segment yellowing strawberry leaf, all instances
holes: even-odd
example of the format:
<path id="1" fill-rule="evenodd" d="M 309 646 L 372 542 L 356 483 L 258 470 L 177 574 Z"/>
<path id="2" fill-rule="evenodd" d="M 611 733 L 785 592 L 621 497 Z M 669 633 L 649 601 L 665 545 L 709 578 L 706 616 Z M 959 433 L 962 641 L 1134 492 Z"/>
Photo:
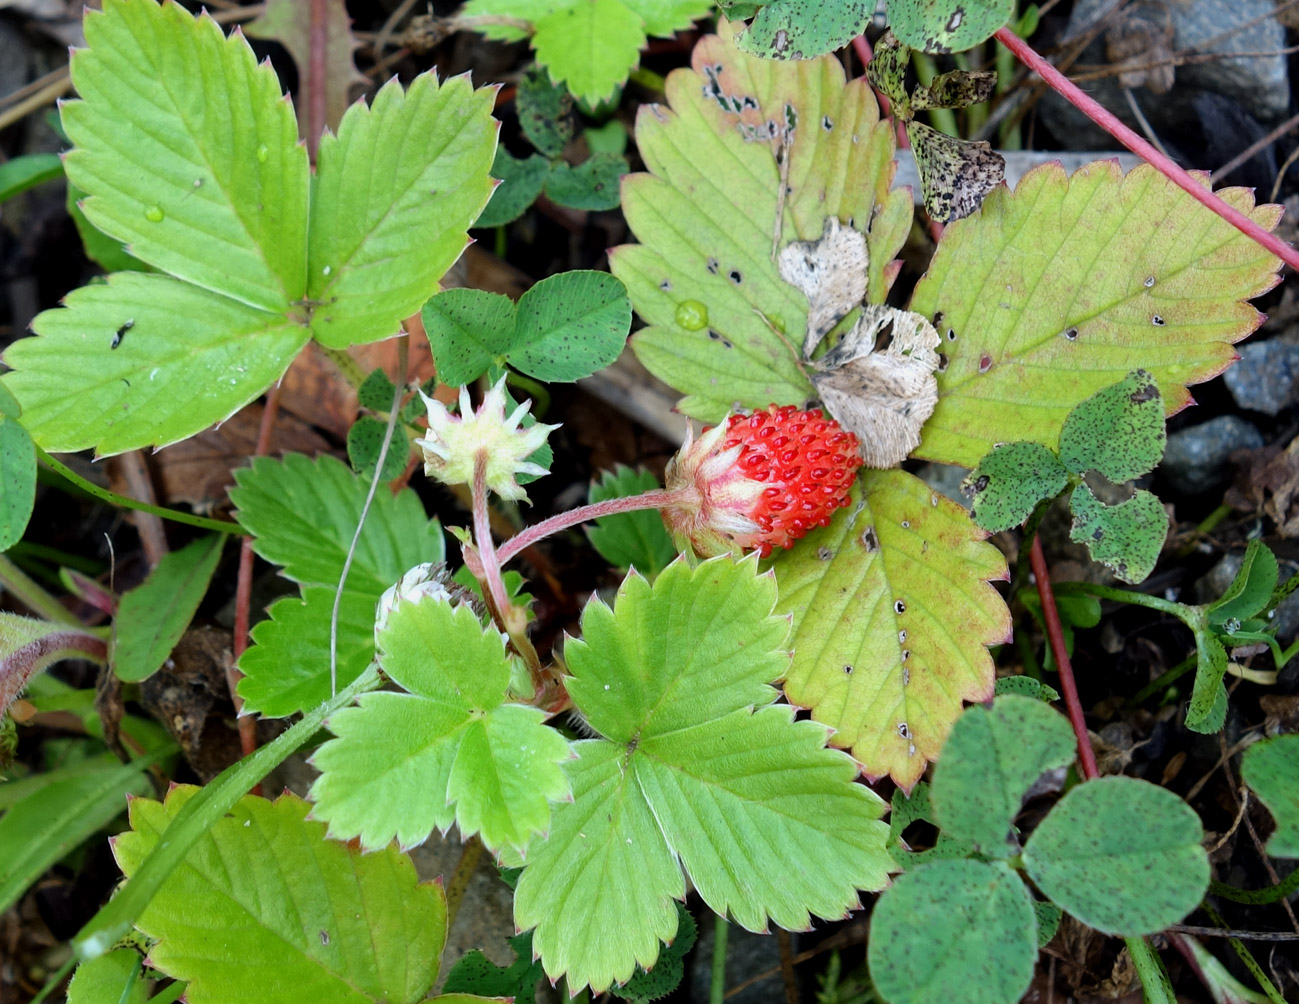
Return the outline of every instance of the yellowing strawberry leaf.
<path id="1" fill-rule="evenodd" d="M 838 918 L 857 903 L 857 890 L 881 888 L 890 869 L 882 802 L 855 779 L 852 760 L 825 748 L 826 730 L 809 721 L 795 722 L 789 705 L 770 706 L 775 681 L 787 665 L 785 620 L 773 614 L 775 581 L 757 573 L 756 562 L 726 556 L 691 567 L 675 561 L 651 584 L 635 573 L 625 579 L 613 609 L 595 600 L 583 611 L 583 639 L 567 645 L 568 691 L 586 723 L 603 737 L 576 744 L 578 760 L 570 769 L 574 801 L 556 808 L 549 838 L 533 844 L 515 896 L 515 922 L 521 928 L 535 927 L 534 944 L 549 977 L 600 991 L 655 963 L 660 943 L 676 933 L 677 917 L 672 900 L 684 897 L 683 867 L 706 904 L 752 930 L 765 930 L 768 917 L 786 928 L 805 929 L 811 914 Z"/>
<path id="2" fill-rule="evenodd" d="M 287 794 L 273 803 L 246 795 L 197 840 L 137 920 L 137 928 L 156 941 L 150 951 L 150 965 L 169 976 L 190 981 L 185 998 L 195 1004 L 243 999 L 278 1004 L 315 1000 L 351 1004 L 413 1002 L 423 999 L 436 979 L 447 927 L 446 900 L 439 885 L 419 883 L 411 861 L 392 847 L 368 855 L 326 839 L 323 825 L 305 820 L 308 803 Z M 135 873 L 196 788 L 173 787 L 163 803 L 137 798 L 130 807 L 132 831 L 116 839 L 113 852 L 126 875 Z"/>
<path id="3" fill-rule="evenodd" d="M 1192 400 L 1185 385 L 1207 380 L 1229 365 L 1234 356 L 1231 345 L 1257 328 L 1262 316 L 1244 301 L 1275 286 L 1279 261 L 1145 165 L 1122 177 L 1116 164 L 1100 162 L 1067 176 L 1056 164 L 1026 174 L 1014 192 L 992 191 L 979 214 L 949 225 L 910 308 L 936 321 L 948 365 L 938 374 L 939 400 L 916 453 L 929 459 L 971 467 L 1008 435 L 1056 447 L 1066 417 L 1076 405 L 1141 366 L 1153 376 L 1169 413 L 1182 409 Z M 1246 189 L 1222 191 L 1224 199 L 1266 227 L 1276 224 L 1279 207 L 1256 207 Z"/>
<path id="4" fill-rule="evenodd" d="M 178 551 L 165 555 L 141 585 L 122 595 L 114 623 L 115 640 L 112 653 L 113 670 L 120 680 L 138 682 L 152 675 L 162 666 L 188 627 L 206 592 L 221 556 L 225 536 L 218 534 L 195 541 Z"/>
<path id="5" fill-rule="evenodd" d="M 794 616 L 793 661 L 784 689 L 792 705 L 811 708 L 814 719 L 836 729 L 832 742 L 851 751 L 870 778 L 887 774 L 909 789 L 938 754 L 965 701 L 985 701 L 993 692 L 995 668 L 984 646 L 1007 641 L 1012 626 L 1006 604 L 987 580 L 1007 577 L 1005 559 L 971 523 L 962 509 L 909 474 L 896 470 L 865 473 L 854 490 L 852 507 L 771 561 L 780 585 L 779 610 Z"/>
<path id="6" fill-rule="evenodd" d="M 1034 832 L 1022 853 L 1026 869 L 1043 894 L 1087 925 L 1109 934 L 1134 935 L 1152 933 L 1182 920 L 1202 900 L 1210 881 L 1208 856 L 1200 843 L 1204 836 L 1198 815 L 1170 790 L 1130 777 L 1107 777 L 1081 784 L 1069 791 Z"/>
<path id="7" fill-rule="evenodd" d="M 445 832 L 454 818 L 464 839 L 480 831 L 487 848 L 523 851 L 532 835 L 548 827 L 551 802 L 568 796 L 568 784 L 558 764 L 572 755 L 562 735 L 542 724 L 546 714 L 538 708 L 504 703 L 512 669 L 500 632 L 484 628 L 471 607 L 423 596 L 417 602 L 399 602 L 378 634 L 379 662 L 386 675 L 408 692 L 365 694 L 357 707 L 339 711 L 327 723 L 336 737 L 318 750 L 312 761 L 322 773 L 311 789 L 315 816 L 329 823 L 330 834 L 343 840 L 358 836 L 363 850 L 384 847 L 395 837 L 404 848 L 424 842 L 435 827 Z"/>
<path id="8" fill-rule="evenodd" d="M 355 103 L 345 115 L 336 136 L 327 135 L 321 140 L 312 192 L 307 283 L 314 337 L 335 349 L 396 334 L 401 320 L 417 312 L 468 243 L 467 230 L 489 200 L 493 186 L 489 173 L 495 150 L 498 125 L 491 117 L 494 88 L 473 89 L 467 75 L 439 82 L 431 72 L 417 77 L 404 92 L 395 78 L 381 89 L 370 106 Z M 373 183 L 376 176 L 384 177 L 384 185 Z"/>
<path id="9" fill-rule="evenodd" d="M 1251 746 L 1244 755 L 1241 767 L 1242 777 L 1270 810 L 1276 822 L 1276 828 L 1266 844 L 1267 853 L 1275 857 L 1299 858 L 1299 793 L 1294 782 L 1299 773 L 1299 736 L 1291 734 L 1278 736 Z"/>
<path id="10" fill-rule="evenodd" d="M 686 395 L 678 407 L 693 417 L 716 422 L 736 404 L 752 407 L 803 402 L 815 394 L 796 357 L 807 327 L 808 303 L 803 293 L 779 278 L 772 246 L 821 239 L 829 215 L 867 235 L 869 258 L 867 298 L 882 303 L 890 281 L 889 263 L 902 245 L 911 221 L 911 202 L 904 191 L 891 192 L 893 138 L 864 79 L 846 82 L 842 65 L 831 56 L 804 62 L 769 62 L 740 52 L 728 41 L 737 29 L 724 21 L 721 36 L 708 36 L 695 47 L 691 68 L 673 71 L 666 83 L 668 106 L 644 107 L 637 120 L 637 144 L 650 172 L 623 179 L 623 210 L 639 243 L 611 251 L 611 270 L 626 283 L 636 311 L 648 325 L 631 339 L 638 358 L 656 375 Z M 782 170 L 788 183 L 782 204 Z"/>
<path id="11" fill-rule="evenodd" d="M 253 307 L 280 313 L 301 296 L 305 278 L 308 169 L 306 149 L 300 146 L 292 106 L 282 98 L 278 79 L 269 64 L 259 65 L 250 47 L 239 37 L 228 38 L 210 17 L 193 18 L 181 5 L 108 0 L 102 13 L 91 13 L 84 22 L 88 48 L 73 51 L 72 79 L 82 99 L 62 106 L 63 126 L 74 147 L 64 158 L 69 181 L 91 194 L 82 207 L 92 225 L 129 245 L 132 255 L 172 275 Z"/>

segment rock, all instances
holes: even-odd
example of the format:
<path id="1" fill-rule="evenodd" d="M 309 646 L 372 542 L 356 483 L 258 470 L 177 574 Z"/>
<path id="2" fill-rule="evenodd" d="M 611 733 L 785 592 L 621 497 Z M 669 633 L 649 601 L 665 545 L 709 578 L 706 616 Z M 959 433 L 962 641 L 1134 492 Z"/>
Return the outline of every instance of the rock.
<path id="1" fill-rule="evenodd" d="M 1176 491 L 1190 495 L 1200 494 L 1221 486 L 1229 476 L 1229 455 L 1239 449 L 1256 449 L 1264 444 L 1263 437 L 1253 425 L 1238 416 L 1224 415 L 1199 425 L 1184 429 L 1169 436 L 1164 458 L 1158 470 Z"/>
<path id="2" fill-rule="evenodd" d="M 1224 380 L 1237 405 L 1243 409 L 1274 416 L 1299 400 L 1295 385 L 1299 377 L 1299 346 L 1278 340 L 1270 340 L 1245 345 L 1240 348 L 1241 359 L 1224 373 Z"/>
<path id="3" fill-rule="evenodd" d="M 1204 61 L 1175 67 L 1175 82 L 1167 93 L 1154 94 L 1147 86 L 1134 86 L 1132 94 L 1156 133 L 1166 140 L 1178 141 L 1196 121 L 1195 96 L 1207 91 L 1231 99 L 1259 119 L 1273 122 L 1288 112 L 1290 97 L 1285 47 L 1285 30 L 1272 14 L 1275 0 L 1237 0 L 1229 4 L 1216 0 L 1172 0 L 1166 3 L 1135 3 L 1127 10 L 1163 30 L 1165 15 L 1172 27 L 1172 42 L 1146 55 L 1135 54 L 1130 61 L 1139 64 L 1165 58 L 1168 52 L 1181 53 L 1210 41 L 1214 44 L 1195 53 L 1270 53 Z M 1070 150 L 1105 149 L 1114 142 L 1106 133 L 1052 91 L 1039 104 L 1040 116 L 1054 137 Z M 1139 127 L 1117 74 L 1081 83 L 1083 89 L 1134 128 Z M 1066 30 L 1066 37 L 1081 33 L 1108 7 L 1113 7 L 1112 0 L 1077 0 Z M 1102 30 L 1077 60 L 1080 64 L 1105 65 L 1113 61 L 1107 57 L 1107 30 Z M 1109 15 L 1106 26 L 1121 26 L 1123 14 Z"/>
<path id="4" fill-rule="evenodd" d="M 969 472 L 964 468 L 945 464 L 927 463 L 917 469 L 916 475 L 928 485 L 946 497 L 956 502 L 968 510 L 971 506 L 971 501 L 961 490 L 961 483 Z"/>

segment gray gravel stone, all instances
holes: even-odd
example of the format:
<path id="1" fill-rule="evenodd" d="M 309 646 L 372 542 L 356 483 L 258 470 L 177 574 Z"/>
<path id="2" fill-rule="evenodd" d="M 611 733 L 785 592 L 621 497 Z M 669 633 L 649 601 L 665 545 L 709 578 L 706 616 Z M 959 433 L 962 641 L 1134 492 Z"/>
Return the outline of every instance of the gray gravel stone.
<path id="1" fill-rule="evenodd" d="M 1239 407 L 1273 416 L 1299 400 L 1296 384 L 1299 379 L 1299 346 L 1278 340 L 1270 340 L 1241 346 L 1239 350 L 1241 358 L 1224 373 L 1224 381 Z"/>
<path id="2" fill-rule="evenodd" d="M 1221 486 L 1230 474 L 1228 458 L 1235 450 L 1259 448 L 1264 445 L 1263 437 L 1253 425 L 1238 416 L 1224 415 L 1199 425 L 1184 429 L 1169 436 L 1166 450 L 1159 470 L 1176 491 L 1188 494 L 1199 494 Z"/>

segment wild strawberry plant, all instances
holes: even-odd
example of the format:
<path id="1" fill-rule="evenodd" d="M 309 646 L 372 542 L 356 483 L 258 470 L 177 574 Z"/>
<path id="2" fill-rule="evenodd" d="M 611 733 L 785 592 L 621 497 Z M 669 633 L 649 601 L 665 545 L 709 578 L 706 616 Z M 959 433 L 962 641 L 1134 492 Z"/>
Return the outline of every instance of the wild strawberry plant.
<path id="1" fill-rule="evenodd" d="M 76 291 L 5 354 L 0 438 L 21 490 L 0 514 L 5 541 L 26 521 L 33 451 L 111 453 L 177 442 L 227 417 L 275 382 L 310 339 L 332 351 L 388 337 L 418 314 L 449 397 L 371 376 L 348 447 L 355 471 L 329 457 L 259 458 L 236 473 L 237 526 L 198 519 L 209 530 L 242 532 L 299 592 L 274 602 L 239 662 L 244 713 L 298 721 L 205 786 L 136 802 L 114 850 L 128 882 L 79 936 L 74 999 L 143 991 L 141 956 L 190 1000 L 423 1000 L 437 979 L 449 908 L 440 888 L 419 884 L 404 851 L 454 827 L 516 869 L 514 965 L 498 971 L 469 955 L 450 971 L 447 1000 L 472 992 L 529 997 L 539 976 L 640 1001 L 671 989 L 695 934 L 685 895 L 753 931 L 843 917 L 878 890 L 869 954 L 876 987 L 889 1001 L 1017 1000 L 1061 912 L 1127 941 L 1137 965 L 1159 971 L 1145 936 L 1183 919 L 1210 885 L 1199 818 L 1169 791 L 1134 779 L 1086 776 L 1022 839 L 1015 820 L 1033 782 L 1073 761 L 1074 735 L 1031 680 L 995 688 L 990 646 L 1010 640 L 1011 614 L 993 585 L 1008 569 L 986 532 L 1030 523 L 1046 501 L 1071 488 L 1075 535 L 1133 582 L 1152 568 L 1167 521 L 1152 495 L 1103 506 L 1086 479 L 1135 480 L 1160 458 L 1165 414 L 1189 402 L 1188 385 L 1218 373 L 1260 318 L 1245 301 L 1275 284 L 1278 262 L 1151 170 L 1041 168 L 948 228 L 907 309 L 885 306 L 912 217 L 910 194 L 892 187 L 894 136 L 864 78 L 849 81 L 835 58 L 793 60 L 857 34 L 874 5 L 727 4 L 748 28 L 724 22 L 666 82 L 666 105 L 642 107 L 635 138 L 647 171 L 622 179 L 622 206 L 636 241 L 611 251 L 611 271 L 553 275 L 518 298 L 437 286 L 491 195 L 496 132 L 490 90 L 424 75 L 348 109 L 311 166 L 276 78 L 239 39 L 170 2 L 106 0 L 71 68 L 80 99 L 63 108 L 69 180 L 85 193 L 85 222 L 147 266 Z M 495 540 L 491 504 L 519 502 L 551 463 L 546 426 L 514 394 L 523 381 L 575 382 L 613 363 L 625 345 L 633 308 L 644 322 L 630 346 L 701 424 L 669 466 L 666 482 L 622 468 L 593 485 L 590 504 Z M 74 703 L 41 669 L 73 655 L 105 664 L 116 681 L 146 681 L 168 657 L 210 583 L 225 538 L 211 535 L 166 558 L 143 585 L 119 598 L 72 582 L 114 616 L 114 635 L 72 623 L 28 589 L 42 620 L 0 614 L 0 698 Z M 473 2 L 463 14 L 497 36 L 531 31 L 539 62 L 580 99 L 609 97 L 648 36 L 684 28 L 707 4 Z M 117 724 L 142 754 L 58 772 L 1 816 L 0 905 L 11 903 L 61 852 L 101 827 L 174 745 L 130 716 Z M 627 573 L 612 599 L 592 598 L 560 653 L 539 654 L 528 632 L 531 598 L 508 563 L 546 536 L 588 521 L 596 550 Z M 1221 600 L 1181 611 L 1203 651 L 1188 723 L 1220 728 L 1229 639 L 1274 642 L 1263 615 L 1283 594 L 1272 554 L 1256 547 Z M 1272 853 L 1294 854 L 1295 809 L 1282 780 L 1295 754 L 1286 736 L 1250 751 L 1245 774 L 1280 822 Z M 427 476 L 462 491 L 473 513 L 451 548 L 412 490 L 375 491 L 400 477 L 413 449 Z M 900 38 L 932 47 L 977 42 L 1009 16 L 1009 5 L 977 4 L 970 36 L 928 23 L 933 5 L 893 2 Z M 309 800 L 245 796 L 274 766 L 315 739 Z M 910 455 L 971 468 L 972 514 L 897 466 Z M 547 163 L 491 217 L 506 220 L 562 169 Z M 910 852 L 901 834 L 917 818 L 939 828 L 931 850 Z M 1279 215 L 1234 189 L 1223 197 L 1266 227 Z M 890 808 L 858 775 L 897 782 Z M 52 827 L 49 810 L 72 804 L 78 824 Z M 917 105 L 953 97 L 936 85 Z"/>

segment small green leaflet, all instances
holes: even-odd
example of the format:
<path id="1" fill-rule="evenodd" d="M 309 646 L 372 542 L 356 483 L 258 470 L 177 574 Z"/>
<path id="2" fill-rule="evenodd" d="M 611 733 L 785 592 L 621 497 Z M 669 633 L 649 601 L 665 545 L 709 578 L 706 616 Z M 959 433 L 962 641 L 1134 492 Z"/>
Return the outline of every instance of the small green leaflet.
<path id="1" fill-rule="evenodd" d="M 788 929 L 805 929 L 811 916 L 839 917 L 857 904 L 857 890 L 882 888 L 893 865 L 886 851 L 882 801 L 854 779 L 856 767 L 845 755 L 825 748 L 826 729 L 810 721 L 795 722 L 789 705 L 772 705 L 775 681 L 786 669 L 788 623 L 772 612 L 777 592 L 773 576 L 757 574 L 756 560 L 723 556 L 692 567 L 675 561 L 651 584 L 635 572 L 624 580 L 613 609 L 595 599 L 583 611 L 583 639 L 567 644 L 568 692 L 590 729 L 601 737 L 576 743 L 578 758 L 569 768 L 574 801 L 556 807 L 548 840 L 533 844 L 515 896 L 515 921 L 520 928 L 534 928 L 534 945 L 549 977 L 602 991 L 652 965 L 679 925 L 675 904 L 685 894 L 684 870 L 709 907 L 751 930 L 765 930 L 769 919 Z"/>
<path id="2" fill-rule="evenodd" d="M 132 949 L 124 948 L 115 950 L 78 966 L 68 987 L 67 1004 L 145 1004 L 149 999 L 149 984 L 142 977 L 142 956 Z"/>
<path id="3" fill-rule="evenodd" d="M 1022 880 L 1005 863 L 968 860 L 947 860 L 929 863 L 904 873 L 880 898 L 873 911 L 868 951 L 870 971 L 880 994 L 892 1004 L 927 1004 L 947 1000 L 971 1004 L 1015 1004 L 1028 988 L 1037 956 L 1036 921 L 1031 898 Z"/>
<path id="4" fill-rule="evenodd" d="M 1268 854 L 1275 857 L 1299 858 L 1299 791 L 1296 787 L 1296 779 L 1299 775 L 1299 736 L 1291 734 L 1278 736 L 1251 746 L 1246 752 L 1241 765 L 1242 777 L 1263 801 L 1272 813 L 1277 827 L 1265 846 Z"/>
<path id="5" fill-rule="evenodd" d="M 937 825 L 931 802 L 930 785 L 920 780 L 912 789 L 909 795 L 901 788 L 895 789 L 891 802 L 889 848 L 890 854 L 900 869 L 911 870 L 916 866 L 935 860 L 961 859 L 971 856 L 976 850 L 971 843 L 939 831 L 934 846 L 921 851 L 915 851 L 907 847 L 901 836 L 913 822 L 922 821 Z"/>
<path id="6" fill-rule="evenodd" d="M 460 17 L 471 28 L 476 17 L 495 16 L 529 21 L 533 23 L 532 43 L 539 63 L 546 68 L 555 84 L 563 83 L 574 96 L 594 104 L 610 96 L 639 62 L 639 54 L 647 42 L 647 36 L 666 37 L 689 26 L 691 22 L 710 13 L 712 0 L 469 0 Z M 526 36 L 518 27 L 487 23 L 477 28 L 490 38 L 516 40 Z"/>
<path id="7" fill-rule="evenodd" d="M 930 460 L 972 467 L 1009 433 L 1055 448 L 1066 418 L 1076 405 L 1141 366 L 1154 377 L 1167 412 L 1177 412 L 1192 400 L 1184 386 L 1211 378 L 1232 362 L 1232 344 L 1256 329 L 1262 316 L 1245 301 L 1275 286 L 1280 262 L 1145 165 L 1123 176 L 1114 163 L 1098 162 L 1067 176 L 1057 164 L 1027 173 L 1014 192 L 994 189 L 978 214 L 950 225 L 912 299 L 911 309 L 935 321 L 949 365 L 938 374 L 939 402 L 915 454 Z M 1276 225 L 1279 207 L 1255 207 L 1247 190 L 1236 188 L 1222 191 L 1225 200 L 1266 227 Z"/>
<path id="8" fill-rule="evenodd" d="M 865 80 L 846 81 L 842 65 L 830 56 L 807 62 L 769 61 L 740 52 L 729 41 L 738 28 L 723 21 L 719 36 L 707 36 L 694 48 L 691 70 L 671 73 L 666 84 L 667 104 L 637 117 L 636 141 L 649 173 L 631 174 L 622 181 L 623 211 L 639 243 L 613 249 L 610 269 L 626 283 L 634 308 L 647 325 L 630 340 L 640 362 L 684 396 L 678 408 L 691 417 L 715 423 L 737 405 L 755 408 L 806 401 L 815 394 L 792 345 L 803 343 L 809 306 L 805 294 L 779 278 L 772 245 L 821 239 L 828 215 L 867 234 L 869 257 L 867 300 L 882 303 L 894 273 L 891 263 L 903 243 L 912 218 L 912 203 L 904 191 L 890 191 L 894 139 Z M 781 199 L 783 163 L 789 187 Z"/>
<path id="9" fill-rule="evenodd" d="M 610 564 L 624 570 L 634 567 L 651 580 L 676 557 L 677 552 L 658 510 L 649 509 L 597 518 L 588 532 L 592 545 Z M 593 503 L 615 498 L 630 496 L 661 488 L 657 478 L 649 472 L 618 465 L 614 472 L 605 471 L 598 482 L 592 482 L 589 501 Z"/>
<path id="10" fill-rule="evenodd" d="M 972 502 L 970 517 L 983 529 L 995 533 L 1023 524 L 1041 501 L 1057 496 L 1068 485 L 1068 472 L 1054 453 L 1038 442 L 997 443 L 962 483 L 962 490 Z"/>
<path id="11" fill-rule="evenodd" d="M 36 449 L 30 435 L 20 422 L 18 403 L 4 386 L 0 384 L 0 484 L 4 484 L 4 491 L 0 495 L 0 553 L 6 550 L 21 539 L 28 525 L 34 506 L 37 471 L 37 458 Z"/>
<path id="12" fill-rule="evenodd" d="M 1148 491 L 1139 488 L 1130 499 L 1114 505 L 1106 505 L 1097 498 L 1085 482 L 1076 488 L 1069 499 L 1073 517 L 1069 538 L 1075 542 L 1085 543 L 1092 557 L 1112 569 L 1117 577 L 1127 582 L 1135 583 L 1143 581 L 1154 568 L 1168 533 L 1170 519 L 1160 500 Z"/>
<path id="13" fill-rule="evenodd" d="M 63 175 L 63 165 L 60 156 L 55 153 L 38 153 L 14 157 L 0 166 L 0 203 L 7 201 L 16 195 L 45 181 L 52 180 Z"/>
<path id="14" fill-rule="evenodd" d="M 1029 876 L 1050 899 L 1090 927 L 1109 934 L 1134 935 L 1153 933 L 1182 920 L 1202 899 L 1209 884 L 1209 861 L 1201 843 L 1204 835 L 1198 815 L 1171 791 L 1138 779 L 1120 776 L 1095 779 L 1071 789 L 1034 831 L 1022 855 Z"/>
<path id="15" fill-rule="evenodd" d="M 162 666 L 188 627 L 205 595 L 220 558 L 225 537 L 218 534 L 196 540 L 181 550 L 165 555 L 142 584 L 122 595 L 114 623 L 115 640 L 111 658 L 114 672 L 120 680 L 137 683 L 150 676 Z"/>
<path id="16" fill-rule="evenodd" d="M 535 1004 L 537 985 L 544 975 L 540 962 L 532 957 L 532 932 L 524 932 L 507 939 L 516 957 L 515 961 L 507 967 L 497 966 L 480 949 L 471 950 L 459 959 L 449 971 L 444 986 L 444 993 L 474 994 L 485 997 L 512 997 L 515 1004 Z"/>
<path id="17" fill-rule="evenodd" d="M 95 447 L 101 455 L 178 441 L 228 417 L 276 381 L 310 337 L 336 348 L 390 336 L 436 289 L 437 281 L 463 249 L 468 226 L 490 196 L 489 168 L 497 136 L 490 88 L 474 92 L 465 77 L 438 84 L 431 74 L 420 75 L 405 92 L 394 80 L 368 106 L 350 107 L 336 135 L 323 140 L 314 179 L 291 112 L 270 64 L 259 64 L 242 36 L 227 37 L 210 17 L 193 18 L 179 3 L 109 0 L 84 21 L 88 47 L 74 52 L 71 72 L 81 99 L 62 105 L 63 124 L 74 146 L 64 162 L 70 184 L 89 194 L 81 204 L 89 225 L 111 239 L 90 250 L 115 267 L 130 267 L 113 242 L 125 242 L 134 257 L 166 274 L 119 273 L 69 294 L 65 306 L 41 313 L 31 324 L 38 337 L 21 340 L 6 350 L 4 382 L 24 406 L 24 423 L 38 445 L 55 452 Z"/>
<path id="18" fill-rule="evenodd" d="M 901 470 L 864 473 L 853 493 L 851 507 L 771 561 L 780 585 L 779 609 L 794 616 L 793 663 L 785 683 L 785 693 L 793 705 L 811 708 L 814 719 L 836 729 L 832 742 L 850 750 L 870 778 L 888 774 L 908 790 L 937 756 L 965 701 L 984 701 L 992 694 L 995 667 L 984 646 L 1007 641 L 1012 627 L 1008 608 L 989 580 L 1007 577 L 1005 559 L 959 506 Z"/>
<path id="19" fill-rule="evenodd" d="M 550 173 L 551 164 L 539 154 L 533 154 L 522 160 L 515 158 L 503 146 L 498 148 L 491 172 L 492 176 L 501 182 L 494 192 L 487 206 L 474 223 L 474 227 L 494 227 L 503 225 L 517 219 L 535 200 L 540 193 Z"/>
<path id="20" fill-rule="evenodd" d="M 468 384 L 494 366 L 508 364 L 529 375 L 546 382 L 569 382 L 584 378 L 611 364 L 622 351 L 630 325 L 631 306 L 622 282 L 605 273 L 577 270 L 554 275 L 534 285 L 521 296 L 516 306 L 504 295 L 469 289 L 450 289 L 428 300 L 421 314 L 441 380 L 451 385 Z"/>
<path id="21" fill-rule="evenodd" d="M 900 40 L 911 47 L 932 53 L 960 52 L 977 46 L 1007 23 L 1015 14 L 1015 0 L 887 0 L 887 13 L 890 27 Z"/>
<path id="22" fill-rule="evenodd" d="M 573 105 L 572 95 L 563 87 L 552 83 L 544 69 L 534 66 L 526 69 L 519 81 L 516 93 L 515 103 L 521 129 L 528 141 L 547 158 L 559 158 L 574 134 Z"/>
<path id="23" fill-rule="evenodd" d="M 395 838 L 404 849 L 424 842 L 435 828 L 445 832 L 454 819 L 464 839 L 480 832 L 487 848 L 524 850 L 532 836 L 545 830 L 550 822 L 550 803 L 568 796 L 568 784 L 558 764 L 572 756 L 563 736 L 543 724 L 545 713 L 536 707 L 504 703 L 512 669 L 500 631 L 484 628 L 471 608 L 426 596 L 397 604 L 378 634 L 379 663 L 385 674 L 407 692 L 364 694 L 357 708 L 341 710 L 327 724 L 336 737 L 318 750 L 312 760 L 321 773 L 311 790 L 315 817 L 328 822 L 330 835 L 344 840 L 359 836 L 363 851 L 384 847 Z"/>
<path id="24" fill-rule="evenodd" d="M 1095 471 L 1111 482 L 1121 483 L 1133 480 L 1153 470 L 1163 456 L 1166 439 L 1164 410 L 1159 389 L 1150 373 L 1138 368 L 1114 385 L 1101 390 L 1074 408 L 1066 419 L 1060 434 L 1059 454 L 1064 466 L 1077 475 Z"/>
<path id="25" fill-rule="evenodd" d="M 325 838 L 324 825 L 306 820 L 308 803 L 287 794 L 274 802 L 246 795 L 191 847 L 183 862 L 170 874 L 137 921 L 138 929 L 157 942 L 150 949 L 150 965 L 171 977 L 190 981 L 185 998 L 193 1004 L 221 1004 L 233 1000 L 254 1000 L 268 1004 L 297 1004 L 305 999 L 344 1004 L 411 1003 L 424 999 L 436 979 L 447 928 L 446 901 L 440 885 L 419 882 L 410 860 L 391 847 L 366 855 Z M 130 806 L 131 831 L 115 840 L 114 853 L 125 874 L 134 875 L 179 811 L 200 789 L 174 786 L 163 803 L 137 798 Z"/>
<path id="26" fill-rule="evenodd" d="M 735 43 L 742 51 L 762 57 L 787 60 L 804 60 L 832 53 L 863 33 L 870 21 L 877 5 L 872 0 L 771 0 L 753 15 L 750 25 L 735 37 Z"/>
<path id="27" fill-rule="evenodd" d="M 553 202 L 572 208 L 586 210 L 606 210 L 616 208 L 620 198 L 619 179 L 628 172 L 628 162 L 622 155 L 611 153 L 593 153 L 588 159 L 575 167 L 563 162 L 555 165 L 545 183 L 545 193 Z"/>

